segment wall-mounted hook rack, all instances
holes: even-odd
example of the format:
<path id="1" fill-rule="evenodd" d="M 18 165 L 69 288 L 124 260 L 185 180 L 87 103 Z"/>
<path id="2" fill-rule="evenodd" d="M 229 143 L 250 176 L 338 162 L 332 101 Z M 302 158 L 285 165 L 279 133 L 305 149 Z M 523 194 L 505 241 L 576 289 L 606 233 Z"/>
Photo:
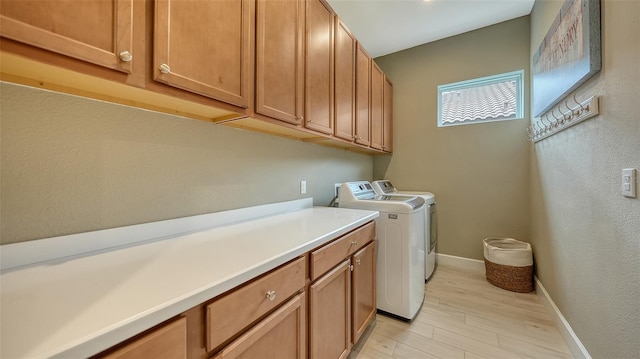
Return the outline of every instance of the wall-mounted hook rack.
<path id="1" fill-rule="evenodd" d="M 536 120 L 527 130 L 527 139 L 533 142 L 537 142 L 555 134 L 578 123 L 582 122 L 599 114 L 599 96 L 593 96 L 584 101 L 580 102 L 576 100 L 575 94 L 572 100 L 577 104 L 573 108 L 569 107 L 568 100 L 563 102 L 559 106 L 554 108 L 545 114 L 544 121 L 542 116 Z M 560 113 L 560 117 L 556 116 L 555 111 Z M 562 110 L 561 105 L 566 107 L 565 111 Z M 555 121 L 549 119 L 549 113 Z"/>

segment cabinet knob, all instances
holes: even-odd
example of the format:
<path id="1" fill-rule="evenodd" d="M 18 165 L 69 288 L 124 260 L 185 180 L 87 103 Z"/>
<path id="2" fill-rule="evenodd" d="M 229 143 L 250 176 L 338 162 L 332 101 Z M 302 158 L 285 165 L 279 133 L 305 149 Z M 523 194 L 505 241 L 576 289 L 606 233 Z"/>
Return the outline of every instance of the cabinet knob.
<path id="1" fill-rule="evenodd" d="M 159 68 L 159 71 L 164 74 L 166 74 L 170 73 L 170 69 L 169 65 L 165 64 L 161 64 Z"/>
<path id="2" fill-rule="evenodd" d="M 357 246 L 358 242 L 354 240 L 354 241 L 351 242 L 352 247 L 353 246 Z"/>
<path id="3" fill-rule="evenodd" d="M 123 51 L 119 53 L 119 57 L 121 61 L 125 62 L 129 62 L 132 61 L 133 57 L 131 53 L 128 51 Z"/>
<path id="4" fill-rule="evenodd" d="M 360 259 L 356 259 L 355 262 L 358 266 L 359 265 L 361 264 L 361 260 Z"/>
<path id="5" fill-rule="evenodd" d="M 266 293 L 266 298 L 271 301 L 275 300 L 276 296 L 276 291 L 271 290 Z"/>

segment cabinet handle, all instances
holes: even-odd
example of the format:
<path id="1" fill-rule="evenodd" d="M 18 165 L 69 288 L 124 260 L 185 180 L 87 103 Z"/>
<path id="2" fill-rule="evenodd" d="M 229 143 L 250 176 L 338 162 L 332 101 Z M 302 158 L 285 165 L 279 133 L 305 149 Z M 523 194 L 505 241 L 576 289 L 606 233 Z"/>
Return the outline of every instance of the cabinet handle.
<path id="1" fill-rule="evenodd" d="M 166 74 L 170 73 L 170 69 L 169 65 L 165 64 L 161 64 L 159 68 L 159 71 L 164 74 Z"/>
<path id="2" fill-rule="evenodd" d="M 354 240 L 354 241 L 351 242 L 352 247 L 353 246 L 357 246 L 358 242 Z"/>
<path id="3" fill-rule="evenodd" d="M 266 298 L 271 301 L 275 300 L 276 296 L 276 291 L 271 290 L 266 293 Z"/>
<path id="4" fill-rule="evenodd" d="M 356 259 L 355 262 L 358 266 L 359 265 L 361 264 L 361 260 L 360 259 Z"/>
<path id="5" fill-rule="evenodd" d="M 353 271 L 354 270 L 354 266 L 353 265 L 349 265 L 350 271 Z"/>
<path id="6" fill-rule="evenodd" d="M 119 53 L 119 56 L 120 60 L 124 62 L 128 62 L 132 61 L 132 54 L 128 51 L 123 51 Z"/>

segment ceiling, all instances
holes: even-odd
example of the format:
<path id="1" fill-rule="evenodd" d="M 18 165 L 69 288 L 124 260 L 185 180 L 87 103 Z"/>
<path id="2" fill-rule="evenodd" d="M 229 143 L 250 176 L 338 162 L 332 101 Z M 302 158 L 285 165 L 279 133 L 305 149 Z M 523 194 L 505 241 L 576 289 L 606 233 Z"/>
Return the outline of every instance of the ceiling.
<path id="1" fill-rule="evenodd" d="M 530 14 L 535 0 L 374 0 L 327 0 L 354 35 L 364 46 L 372 57 L 377 57 L 498 23 Z"/>

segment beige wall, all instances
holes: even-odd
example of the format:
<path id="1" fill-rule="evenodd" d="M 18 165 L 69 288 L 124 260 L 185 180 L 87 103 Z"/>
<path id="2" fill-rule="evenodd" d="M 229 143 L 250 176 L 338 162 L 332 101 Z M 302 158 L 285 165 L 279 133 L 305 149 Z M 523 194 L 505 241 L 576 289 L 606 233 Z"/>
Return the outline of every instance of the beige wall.
<path id="1" fill-rule="evenodd" d="M 601 96 L 600 115 L 546 139 L 533 146 L 531 161 L 532 207 L 531 238 L 536 259 L 537 275 L 590 354 L 594 358 L 640 358 L 640 199 L 629 199 L 621 195 L 621 169 L 629 167 L 640 169 L 640 5 L 639 1 L 608 1 L 601 2 L 602 71 L 575 92 L 581 100 L 593 95 Z M 535 51 L 562 5 L 562 1 L 536 1 L 531 17 L 531 54 Z"/>
<path id="2" fill-rule="evenodd" d="M 0 85 L 1 132 L 0 173 L 0 243 L 9 243 L 211 212 L 313 196 L 316 205 L 327 205 L 333 197 L 333 183 L 354 180 L 370 180 L 372 173 L 372 157 L 282 138 L 228 128 L 201 121 L 192 120 L 4 83 Z M 307 180 L 307 195 L 299 194 L 300 180 Z"/>
<path id="3" fill-rule="evenodd" d="M 394 155 L 374 158 L 374 177 L 391 179 L 399 189 L 430 191 L 436 194 L 438 206 L 439 253 L 477 259 L 483 259 L 482 239 L 492 236 L 505 236 L 528 240 L 529 193 L 529 146 L 525 138 L 528 120 L 508 121 L 441 128 L 437 127 L 437 85 L 523 69 L 527 79 L 529 71 L 529 17 L 517 19 L 378 58 L 377 62 L 394 83 Z"/>

